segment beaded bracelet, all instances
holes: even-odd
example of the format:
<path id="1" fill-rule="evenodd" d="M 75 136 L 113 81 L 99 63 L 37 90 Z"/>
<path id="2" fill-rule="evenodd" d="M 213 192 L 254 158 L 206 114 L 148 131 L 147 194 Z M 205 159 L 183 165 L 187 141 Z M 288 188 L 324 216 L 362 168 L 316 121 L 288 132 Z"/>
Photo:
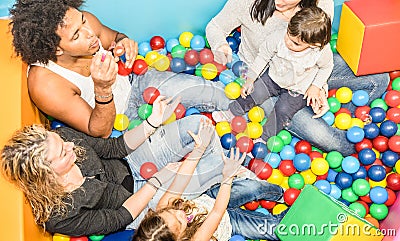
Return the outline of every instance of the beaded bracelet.
<path id="1" fill-rule="evenodd" d="M 113 97 L 113 93 L 111 92 L 110 94 L 106 95 L 102 96 L 104 95 L 99 95 L 95 94 L 95 97 L 97 97 L 101 99 L 107 99 L 111 97 L 112 95 Z"/>

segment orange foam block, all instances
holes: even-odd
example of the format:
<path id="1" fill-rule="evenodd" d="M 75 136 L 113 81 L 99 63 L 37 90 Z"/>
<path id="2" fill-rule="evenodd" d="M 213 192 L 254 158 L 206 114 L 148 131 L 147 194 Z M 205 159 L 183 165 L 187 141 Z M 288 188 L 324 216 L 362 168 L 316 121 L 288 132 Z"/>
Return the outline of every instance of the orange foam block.
<path id="1" fill-rule="evenodd" d="M 343 4 L 341 15 L 336 49 L 356 75 L 362 75 L 387 72 L 400 69 L 400 61 L 399 57 L 400 49 L 400 0 L 351 0 Z"/>

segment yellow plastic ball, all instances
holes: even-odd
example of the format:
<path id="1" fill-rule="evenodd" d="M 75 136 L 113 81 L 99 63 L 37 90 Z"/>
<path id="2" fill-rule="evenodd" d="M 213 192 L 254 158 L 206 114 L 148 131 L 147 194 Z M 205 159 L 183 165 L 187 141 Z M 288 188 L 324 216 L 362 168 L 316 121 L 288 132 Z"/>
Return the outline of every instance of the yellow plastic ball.
<path id="1" fill-rule="evenodd" d="M 400 174 L 400 161 L 397 161 L 395 165 L 395 169 L 398 174 Z"/>
<path id="2" fill-rule="evenodd" d="M 385 188 L 387 186 L 387 182 L 385 177 L 382 181 L 379 181 L 377 182 L 370 179 L 368 181 L 371 187 L 372 188 L 378 186 Z"/>
<path id="3" fill-rule="evenodd" d="M 281 213 L 287 209 L 288 207 L 287 205 L 280 203 L 278 204 L 276 204 L 272 210 L 272 214 L 275 215 L 277 215 Z"/>
<path id="4" fill-rule="evenodd" d="M 168 57 L 164 55 L 159 55 L 159 56 L 154 63 L 154 68 L 158 70 L 159 71 L 165 71 L 169 68 L 170 64 L 170 61 Z"/>
<path id="5" fill-rule="evenodd" d="M 310 170 L 312 169 L 308 169 L 308 170 L 303 171 L 300 173 L 304 180 L 305 185 L 306 184 L 314 184 L 316 180 L 316 175 Z"/>
<path id="6" fill-rule="evenodd" d="M 352 99 L 352 90 L 350 88 L 346 87 L 341 87 L 336 91 L 335 96 L 341 104 L 342 103 L 349 103 Z"/>
<path id="7" fill-rule="evenodd" d="M 53 241 L 70 241 L 70 237 L 69 236 L 57 233 L 55 233 L 52 238 Z"/>
<path id="8" fill-rule="evenodd" d="M 217 68 L 214 64 L 210 63 L 205 63 L 207 64 L 204 64 L 201 70 L 201 73 L 204 78 L 208 80 L 214 79 L 217 76 L 218 72 Z"/>
<path id="9" fill-rule="evenodd" d="M 355 126 L 359 127 L 363 129 L 365 124 L 363 121 L 357 118 L 352 118 L 351 123 L 351 127 Z"/>
<path id="10" fill-rule="evenodd" d="M 116 114 L 115 120 L 114 123 L 114 129 L 119 130 L 117 131 L 122 131 L 126 129 L 127 129 L 128 126 L 130 121 L 129 122 L 129 118 L 124 114 Z"/>
<path id="11" fill-rule="evenodd" d="M 148 65 L 149 66 L 154 67 L 154 64 L 160 56 L 160 54 L 156 51 L 149 51 L 145 56 L 145 60 Z"/>
<path id="12" fill-rule="evenodd" d="M 236 138 L 237 141 L 240 137 L 246 136 L 249 137 L 247 136 L 249 135 L 243 132 L 236 134 L 235 138 Z"/>
<path id="13" fill-rule="evenodd" d="M 351 126 L 351 121 L 352 119 L 350 115 L 346 113 L 340 113 L 340 114 L 336 116 L 334 123 L 336 127 L 337 128 L 342 130 L 346 130 L 350 128 Z"/>
<path id="14" fill-rule="evenodd" d="M 224 135 L 224 134 L 231 133 L 231 129 L 230 124 L 228 121 L 223 121 L 218 123 L 217 122 L 215 129 L 216 127 L 216 131 L 218 135 L 219 137 L 220 135 L 220 137 Z"/>
<path id="15" fill-rule="evenodd" d="M 289 185 L 289 178 L 288 176 L 284 176 L 281 184 L 280 185 L 281 187 L 285 189 L 289 189 L 290 188 Z"/>
<path id="16" fill-rule="evenodd" d="M 279 185 L 283 182 L 283 177 L 284 177 L 282 173 L 281 173 L 279 169 L 272 169 L 272 173 L 270 177 L 266 180 L 269 182 L 274 184 Z"/>
<path id="17" fill-rule="evenodd" d="M 224 91 L 226 96 L 230 99 L 237 99 L 240 95 L 241 88 L 239 84 L 235 82 L 228 83 L 225 87 Z"/>
<path id="18" fill-rule="evenodd" d="M 182 32 L 179 37 L 179 43 L 186 48 L 189 48 L 190 46 L 190 42 L 194 35 L 192 34 L 194 33 L 188 32 Z"/>
<path id="19" fill-rule="evenodd" d="M 137 55 L 135 60 L 140 59 L 145 60 L 144 56 L 140 55 Z"/>
<path id="20" fill-rule="evenodd" d="M 264 110 L 260 107 L 259 106 L 255 106 L 249 110 L 248 115 L 249 119 L 253 122 L 260 122 L 264 119 L 265 115 L 265 114 Z"/>
<path id="21" fill-rule="evenodd" d="M 315 158 L 311 163 L 311 171 L 316 175 L 323 175 L 327 173 L 329 169 L 329 165 L 327 161 L 323 158 Z"/>
<path id="22" fill-rule="evenodd" d="M 173 112 L 171 116 L 161 124 L 166 125 L 175 121 L 176 121 L 176 114 Z"/>
<path id="23" fill-rule="evenodd" d="M 256 122 L 249 122 L 248 124 L 247 122 L 247 127 L 245 131 L 248 135 L 249 137 L 253 139 L 257 139 L 257 138 L 261 137 L 262 133 L 263 133 L 263 129 L 260 123 Z"/>
<path id="24" fill-rule="evenodd" d="M 379 151 L 374 148 L 371 149 L 374 151 L 374 152 L 376 156 L 376 158 L 380 158 L 381 154 Z"/>

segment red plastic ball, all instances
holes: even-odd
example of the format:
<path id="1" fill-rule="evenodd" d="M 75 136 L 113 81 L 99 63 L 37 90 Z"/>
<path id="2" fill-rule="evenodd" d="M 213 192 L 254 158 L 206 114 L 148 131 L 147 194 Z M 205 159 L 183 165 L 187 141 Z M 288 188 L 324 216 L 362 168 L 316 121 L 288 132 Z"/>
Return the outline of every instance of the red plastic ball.
<path id="1" fill-rule="evenodd" d="M 145 179 L 147 179 L 153 176 L 158 170 L 156 166 L 153 162 L 144 162 L 140 168 L 140 175 Z"/>
<path id="2" fill-rule="evenodd" d="M 252 201 L 245 204 L 244 203 L 244 207 L 248 210 L 254 211 L 255 210 L 259 207 L 259 202 L 257 201 L 253 201 L 255 200 Z"/>
<path id="3" fill-rule="evenodd" d="M 238 147 L 240 152 L 242 153 L 247 152 L 245 153 L 250 153 L 253 148 L 254 144 L 252 139 L 246 136 L 242 136 L 237 140 L 236 147 Z"/>
<path id="4" fill-rule="evenodd" d="M 328 92 L 328 98 L 333 97 L 335 97 L 337 89 L 330 89 Z"/>
<path id="5" fill-rule="evenodd" d="M 164 48 L 165 46 L 165 40 L 160 36 L 153 36 L 150 40 L 150 45 L 153 51 L 154 50 L 159 50 Z"/>
<path id="6" fill-rule="evenodd" d="M 388 142 L 389 149 L 395 152 L 400 152 L 400 136 L 395 135 L 395 136 L 390 137 L 389 141 Z"/>
<path id="7" fill-rule="evenodd" d="M 226 66 L 215 61 L 212 62 L 217 68 L 218 75 L 223 71 L 227 69 L 227 68 Z"/>
<path id="8" fill-rule="evenodd" d="M 378 136 L 372 140 L 373 146 L 377 151 L 382 152 L 386 152 L 384 151 L 388 150 L 389 146 L 388 144 L 389 140 L 387 137 L 383 136 L 379 135 L 381 136 Z M 400 148 L 400 141 L 399 143 L 399 150 Z M 399 137 L 400 139 L 400 136 Z"/>
<path id="9" fill-rule="evenodd" d="M 398 107 L 396 106 L 400 105 L 400 91 L 394 90 L 389 90 L 391 91 L 387 91 L 387 93 L 385 95 L 384 99 L 387 105 L 391 107 Z"/>
<path id="10" fill-rule="evenodd" d="M 266 180 L 271 176 L 272 172 L 272 166 L 271 168 L 270 164 L 263 162 L 264 163 L 260 163 L 260 164 L 253 167 L 254 172 L 257 176 L 259 178 L 262 180 Z"/>
<path id="11" fill-rule="evenodd" d="M 384 203 L 386 206 L 390 206 L 394 204 L 396 200 L 396 193 L 392 190 L 388 188 L 386 188 L 386 190 L 388 194 L 388 198 L 386 202 Z"/>
<path id="12" fill-rule="evenodd" d="M 81 236 L 77 237 L 70 237 L 70 239 L 68 240 L 73 241 L 89 241 L 88 237 L 84 236 Z"/>
<path id="13" fill-rule="evenodd" d="M 259 202 L 261 206 L 262 207 L 269 210 L 272 209 L 273 209 L 273 208 L 276 204 L 276 202 L 275 201 L 261 200 Z"/>
<path id="14" fill-rule="evenodd" d="M 399 124 L 400 122 L 400 108 L 394 107 L 395 108 L 390 108 L 386 113 L 386 118 L 396 123 L 397 124 Z"/>
<path id="15" fill-rule="evenodd" d="M 326 180 L 328 176 L 328 172 L 326 172 L 326 173 L 322 175 L 318 175 L 316 179 L 317 180 Z"/>
<path id="16" fill-rule="evenodd" d="M 134 61 L 133 68 L 133 73 L 135 73 L 137 75 L 142 75 L 147 72 L 148 67 L 147 62 L 146 64 L 145 60 L 141 59 L 137 59 Z"/>
<path id="17" fill-rule="evenodd" d="M 369 148 L 367 149 L 372 149 L 373 145 L 371 141 L 372 140 L 370 140 L 366 138 L 363 139 L 363 140 L 355 144 L 355 148 L 357 152 L 359 152 L 364 149 Z"/>
<path id="18" fill-rule="evenodd" d="M 371 201 L 369 194 L 368 194 L 364 196 L 361 196 L 358 198 L 368 204 L 372 203 L 372 199 Z"/>
<path id="19" fill-rule="evenodd" d="M 400 70 L 396 70 L 396 71 L 389 72 L 390 79 L 392 80 L 398 77 L 400 77 Z"/>
<path id="20" fill-rule="evenodd" d="M 147 87 L 144 91 L 142 95 L 145 102 L 149 104 L 153 104 L 153 103 L 160 94 L 160 92 L 157 88 L 153 87 Z"/>
<path id="21" fill-rule="evenodd" d="M 400 189 L 400 174 L 396 173 L 392 173 L 388 175 L 386 179 L 387 185 L 387 187 L 394 191 L 399 191 Z"/>
<path id="22" fill-rule="evenodd" d="M 206 48 L 205 48 L 201 50 L 199 54 L 199 60 L 201 64 L 212 63 L 214 60 L 214 56 L 211 50 Z"/>
<path id="23" fill-rule="evenodd" d="M 359 120 L 365 121 L 369 119 L 370 118 L 369 113 L 371 108 L 368 106 L 360 106 L 356 108 L 355 113 L 356 118 L 361 119 Z"/>
<path id="24" fill-rule="evenodd" d="M 311 154 L 310 152 L 309 156 L 311 160 L 311 161 L 316 158 L 323 158 L 323 154 L 317 151 L 311 151 Z"/>
<path id="25" fill-rule="evenodd" d="M 366 214 L 370 213 L 369 212 L 369 206 L 365 201 L 359 200 L 357 201 L 355 201 L 363 205 L 366 211 Z"/>
<path id="26" fill-rule="evenodd" d="M 213 125 L 216 125 L 216 123 L 212 117 L 212 114 L 209 112 L 201 112 L 201 115 L 203 115 L 210 119 L 211 120 Z"/>
<path id="27" fill-rule="evenodd" d="M 248 164 L 247 168 L 252 171 L 255 172 L 255 168 L 259 165 L 261 165 L 265 162 L 261 159 L 254 158 L 250 160 Z"/>
<path id="28" fill-rule="evenodd" d="M 236 133 L 240 133 L 245 131 L 247 127 L 247 122 L 245 118 L 241 116 L 235 116 L 231 121 L 230 125 L 232 130 L 232 132 Z"/>
<path id="29" fill-rule="evenodd" d="M 288 176 L 290 176 L 296 172 L 296 168 L 294 167 L 293 162 L 292 160 L 282 160 L 279 165 L 279 169 L 283 175 Z"/>
<path id="30" fill-rule="evenodd" d="M 345 113 L 351 116 L 351 113 L 349 109 L 342 107 L 338 110 L 338 111 L 334 113 L 334 115 L 335 117 L 341 113 Z"/>
<path id="31" fill-rule="evenodd" d="M 132 73 L 133 68 L 125 68 L 125 64 L 121 61 L 118 61 L 118 74 L 122 76 L 126 76 Z"/>
<path id="32" fill-rule="evenodd" d="M 298 141 L 295 145 L 295 151 L 297 154 L 300 153 L 310 154 L 312 150 L 312 146 L 311 145 L 308 141 L 302 140 Z"/>
<path id="33" fill-rule="evenodd" d="M 191 49 L 193 50 L 190 50 L 186 51 L 185 56 L 184 54 L 184 59 L 187 64 L 193 66 L 197 65 L 199 62 L 199 53 L 195 50 Z"/>
<path id="34" fill-rule="evenodd" d="M 186 111 L 186 109 L 180 102 L 174 111 L 176 116 L 176 119 L 180 119 L 184 117 L 185 117 Z"/>
<path id="35" fill-rule="evenodd" d="M 291 188 L 287 189 L 284 193 L 284 200 L 287 205 L 291 206 L 297 198 L 299 195 L 301 191 L 297 189 L 293 188 Z"/>

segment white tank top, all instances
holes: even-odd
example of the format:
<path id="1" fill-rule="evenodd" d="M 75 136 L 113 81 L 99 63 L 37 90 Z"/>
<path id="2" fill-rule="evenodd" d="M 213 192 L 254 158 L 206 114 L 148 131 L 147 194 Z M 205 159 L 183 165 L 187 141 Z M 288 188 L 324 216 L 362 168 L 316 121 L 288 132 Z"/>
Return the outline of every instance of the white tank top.
<path id="1" fill-rule="evenodd" d="M 69 81 L 79 88 L 81 92 L 81 97 L 93 108 L 95 107 L 94 84 L 91 76 L 86 77 L 75 72 L 65 68 L 51 61 L 46 65 L 35 63 L 31 65 L 39 66 L 43 67 L 61 76 Z M 117 75 L 116 82 L 112 85 L 112 89 L 114 97 L 114 102 L 117 114 L 124 113 L 127 108 L 128 101 L 130 96 L 131 86 L 129 82 L 129 76 L 125 76 Z"/>

